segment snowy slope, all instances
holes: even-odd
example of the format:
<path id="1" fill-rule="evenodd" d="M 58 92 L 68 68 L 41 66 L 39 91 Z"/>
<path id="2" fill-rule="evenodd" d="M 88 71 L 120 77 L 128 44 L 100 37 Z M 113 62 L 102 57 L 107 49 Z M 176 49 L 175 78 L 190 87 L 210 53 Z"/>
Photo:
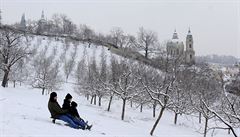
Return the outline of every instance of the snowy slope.
<path id="1" fill-rule="evenodd" d="M 94 125 L 92 131 L 86 131 L 73 129 L 64 125 L 64 122 L 58 121 L 55 124 L 51 123 L 50 114 L 48 111 L 47 106 L 49 96 L 46 95 L 42 96 L 40 90 L 28 88 L 27 86 L 14 88 L 4 88 L 0 87 L 0 137 L 6 137 L 13 136 L 19 137 L 50 136 L 74 136 L 78 137 L 81 136 L 88 137 L 86 136 L 97 137 L 128 137 L 132 136 L 137 137 L 148 137 L 155 119 L 151 117 L 151 109 L 140 114 L 138 109 L 130 108 L 128 107 L 126 111 L 126 121 L 120 121 L 121 102 L 114 100 L 111 113 L 106 111 L 106 102 L 105 100 L 102 107 L 92 105 L 83 97 L 79 96 L 73 92 L 73 86 L 69 84 L 65 84 L 62 90 L 58 91 L 58 101 L 62 106 L 62 101 L 67 93 L 71 93 L 73 96 L 73 100 L 79 104 L 78 108 L 81 116 Z M 183 116 L 179 117 L 179 125 L 173 125 L 173 114 L 166 112 L 158 125 L 154 135 L 157 137 L 202 137 L 203 135 L 197 132 L 197 127 L 192 126 L 194 117 L 189 117 Z M 219 131 L 221 132 L 216 131 L 215 137 L 230 137 L 227 132 Z"/>
<path id="2" fill-rule="evenodd" d="M 116 99 L 114 100 L 111 108 L 111 112 L 106 111 L 108 101 L 103 99 L 102 107 L 92 105 L 83 97 L 74 92 L 74 85 L 68 84 L 65 83 L 58 92 L 58 101 L 61 106 L 64 98 L 67 93 L 71 93 L 74 98 L 72 99 L 79 104 L 78 108 L 81 116 L 90 123 L 94 125 L 92 131 L 85 131 L 73 129 L 64 125 L 64 122 L 59 121 L 55 124 L 51 123 L 50 114 L 47 107 L 49 96 L 46 95 L 42 96 L 40 89 L 33 89 L 28 86 L 13 88 L 10 84 L 9 88 L 4 88 L 0 87 L 0 137 L 7 137 L 12 136 L 16 137 L 53 136 L 77 136 L 75 137 L 84 136 L 99 137 L 103 136 L 108 137 L 127 137 L 131 136 L 138 137 L 150 137 L 149 133 L 156 119 L 152 117 L 152 110 L 145 107 L 142 113 L 139 112 L 139 108 L 131 108 L 127 104 L 125 119 L 125 121 L 120 121 L 122 102 Z M 192 116 L 179 116 L 178 121 L 178 125 L 173 124 L 174 115 L 171 112 L 165 111 L 162 118 L 154 133 L 155 137 L 200 137 L 204 136 L 198 132 L 203 131 L 203 124 L 201 125 L 197 123 L 197 118 Z M 37 54 L 46 47 L 44 46 L 48 46 L 48 50 L 47 54 L 51 54 L 55 47 L 57 51 L 56 59 L 60 59 L 63 67 L 65 57 L 68 59 L 74 50 L 74 45 L 70 43 L 63 60 L 61 60 L 61 56 L 64 52 L 65 44 L 61 39 L 57 40 L 39 37 L 35 37 L 30 44 L 37 47 Z M 77 53 L 76 62 L 79 62 L 82 58 L 85 45 L 86 47 L 87 56 L 86 60 L 89 60 L 95 53 L 97 62 L 99 63 L 102 47 L 97 47 L 92 44 L 89 48 L 86 44 L 77 43 Z M 227 131 L 217 131 L 214 132 L 214 137 L 231 137 L 227 135 Z M 105 48 L 108 64 L 112 54 Z M 74 83 L 75 81 L 73 72 L 68 81 Z M 122 57 L 115 55 L 113 55 L 119 59 Z M 64 77 L 63 69 L 60 69 L 61 72 Z M 211 137 L 211 132 L 207 135 Z"/>

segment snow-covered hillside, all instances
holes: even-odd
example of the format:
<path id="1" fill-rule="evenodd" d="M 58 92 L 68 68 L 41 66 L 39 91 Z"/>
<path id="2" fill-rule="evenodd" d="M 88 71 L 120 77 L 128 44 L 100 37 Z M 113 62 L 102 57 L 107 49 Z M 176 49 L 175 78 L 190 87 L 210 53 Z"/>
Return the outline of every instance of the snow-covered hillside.
<path id="1" fill-rule="evenodd" d="M 33 52 L 29 57 L 23 60 L 20 69 L 17 64 L 15 68 L 11 69 L 8 88 L 4 88 L 0 87 L 0 136 L 6 137 L 11 136 L 23 137 L 42 136 L 91 136 L 126 137 L 130 136 L 139 137 L 148 137 L 151 129 L 157 118 L 152 118 L 152 104 L 143 104 L 143 112 L 139 112 L 140 103 L 133 100 L 133 107 L 130 107 L 128 99 L 127 103 L 124 120 L 121 120 L 122 106 L 122 95 L 127 95 L 126 91 L 113 96 L 113 100 L 110 112 L 106 111 L 110 96 L 114 92 L 103 87 L 111 83 L 113 73 L 117 74 L 115 71 L 121 72 L 120 69 L 124 69 L 124 61 L 117 63 L 116 62 L 124 58 L 115 54 L 105 47 L 93 45 L 89 45 L 85 43 L 79 43 L 72 41 L 67 41 L 63 39 L 59 39 L 36 36 L 31 39 L 29 45 Z M 51 123 L 50 114 L 47 107 L 50 91 L 56 91 L 58 94 L 58 101 L 61 105 L 66 94 L 69 93 L 75 98 L 72 99 L 79 104 L 79 110 L 81 117 L 93 124 L 92 131 L 85 131 L 73 129 L 65 125 L 65 123 L 58 120 L 56 124 Z M 191 115 L 179 115 L 177 125 L 174 124 L 174 113 L 167 108 L 162 117 L 153 135 L 159 137 L 203 137 L 204 121 L 200 125 L 198 122 L 197 112 L 191 113 Z M 207 136 L 222 137 L 230 137 L 226 130 L 211 130 L 210 128 L 220 124 L 219 121 L 209 120 L 209 124 Z M 101 107 L 92 104 L 83 96 L 88 94 L 91 98 L 101 95 L 102 103 Z M 98 81 L 99 77 L 93 74 L 104 74 L 109 79 L 108 83 L 101 83 L 104 81 Z M 140 90 L 136 88 L 129 93 L 133 95 L 138 94 Z M 104 72 L 103 61 L 103 54 L 106 58 L 106 67 Z M 67 78 L 66 67 L 72 69 Z M 148 98 L 148 94 L 141 95 L 141 100 Z M 131 65 L 137 62 L 136 60 L 128 60 Z M 71 66 L 68 65 L 71 60 L 76 64 Z M 98 95 L 98 89 L 102 87 L 100 95 Z M 13 83 L 15 80 L 16 88 L 13 88 Z M 125 87 L 131 86 L 127 81 Z M 118 80 L 120 76 L 114 75 Z M 119 87 L 123 85 L 118 81 Z M 158 107 L 156 114 L 160 111 Z M 112 57 L 116 58 L 115 63 Z M 149 75 L 150 79 L 154 75 Z M 221 128 L 226 126 L 221 124 Z M 80 62 L 84 59 L 85 62 Z M 125 70 L 130 72 L 130 69 Z M 135 77 L 132 77 L 134 82 Z M 182 99 L 187 101 L 187 98 Z M 127 51 L 125 54 L 129 54 Z M 158 73 L 154 73 L 156 76 Z M 87 76 L 83 75 L 90 74 Z"/>
<path id="2" fill-rule="evenodd" d="M 155 119 L 151 115 L 151 110 L 145 110 L 141 114 L 138 109 L 127 107 L 126 120 L 122 121 L 120 119 L 121 103 L 116 100 L 114 100 L 111 112 L 106 112 L 106 102 L 104 102 L 102 107 L 98 107 L 90 104 L 85 98 L 75 93 L 71 84 L 65 84 L 61 90 L 57 91 L 58 95 L 58 101 L 60 105 L 66 94 L 69 93 L 73 95 L 73 100 L 79 104 L 78 110 L 83 118 L 89 121 L 90 124 L 94 124 L 91 131 L 86 131 L 73 129 L 65 125 L 63 121 L 57 121 L 55 125 L 51 121 L 47 105 L 49 97 L 48 95 L 41 95 L 41 91 L 38 89 L 33 89 L 26 86 L 23 86 L 15 88 L 11 88 L 11 84 L 9 88 L 4 88 L 0 87 L 0 137 L 24 137 L 47 136 L 73 136 L 80 137 L 78 136 L 111 137 L 128 137 L 132 136 L 137 137 L 147 137 Z M 173 125 L 173 114 L 169 112 L 166 112 L 156 130 L 155 137 L 202 137 L 203 135 L 198 132 L 200 126 L 194 122 L 196 118 L 189 116 L 180 116 L 178 125 Z M 214 131 L 215 137 L 230 137 L 226 131 Z"/>

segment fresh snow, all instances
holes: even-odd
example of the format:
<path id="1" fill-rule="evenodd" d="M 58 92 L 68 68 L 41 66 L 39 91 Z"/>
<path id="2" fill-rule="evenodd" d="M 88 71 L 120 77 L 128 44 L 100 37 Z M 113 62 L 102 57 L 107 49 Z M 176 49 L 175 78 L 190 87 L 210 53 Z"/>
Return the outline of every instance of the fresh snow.
<path id="1" fill-rule="evenodd" d="M 47 136 L 51 137 L 54 136 L 89 137 L 143 137 L 150 137 L 149 133 L 156 119 L 157 118 L 152 118 L 152 111 L 148 106 L 144 106 L 144 109 L 142 113 L 139 112 L 139 108 L 136 108 L 137 104 L 132 108 L 127 104 L 124 121 L 121 120 L 121 116 L 122 102 L 115 97 L 115 98 L 111 107 L 111 112 L 106 111 L 108 102 L 108 98 L 103 99 L 102 108 L 91 104 L 86 99 L 86 98 L 74 92 L 74 85 L 67 83 L 65 83 L 58 92 L 58 101 L 61 106 L 64 98 L 67 93 L 72 94 L 73 98 L 78 104 L 78 109 L 81 117 L 93 124 L 93 127 L 91 131 L 76 130 L 66 126 L 64 122 L 57 120 L 55 125 L 51 121 L 47 105 L 49 97 L 49 95 L 41 95 L 41 89 L 34 89 L 29 86 L 18 86 L 13 89 L 11 83 L 8 88 L 4 88 L 0 87 L 0 137 L 24 137 Z M 178 117 L 178 125 L 173 125 L 174 116 L 173 112 L 165 111 L 154 133 L 154 137 L 203 137 L 202 131 L 203 133 L 204 121 L 199 125 L 197 116 L 189 116 L 183 115 Z M 60 59 L 64 51 L 62 48 L 66 46 L 62 39 L 57 40 L 40 37 L 34 37 L 31 43 L 31 47 L 37 47 L 37 54 L 47 46 L 48 47 L 47 56 L 48 56 L 52 53 L 54 48 L 56 47 L 57 51 L 56 59 Z M 90 60 L 93 55 L 96 54 L 96 61 L 100 63 L 100 55 L 102 50 L 102 46 L 91 45 L 89 48 L 87 44 L 75 43 L 77 46 L 77 53 L 76 62 L 78 62 L 82 59 L 84 47 L 86 46 L 87 56 L 86 60 Z M 216 130 L 213 135 L 216 137 L 231 137 L 225 130 Z M 66 52 L 66 58 L 69 58 L 71 53 L 74 51 L 74 45 L 70 42 L 69 48 Z M 108 64 L 110 63 L 111 53 L 107 48 L 104 48 Z M 73 72 L 68 81 L 74 82 L 74 72 Z M 117 59 L 121 59 L 122 57 L 113 54 Z M 212 132 L 208 132 L 208 136 L 211 136 Z M 63 72 L 61 68 L 62 77 L 63 76 Z"/>
<path id="2" fill-rule="evenodd" d="M 116 99 L 113 101 L 111 113 L 106 111 L 108 101 L 103 99 L 103 106 L 99 107 L 91 104 L 83 97 L 74 92 L 74 86 L 70 84 L 65 84 L 61 90 L 57 91 L 59 104 L 62 105 L 64 97 L 68 93 L 72 94 L 73 98 L 78 104 L 78 109 L 81 117 L 93 124 L 93 127 L 91 131 L 78 130 L 66 126 L 64 122 L 57 120 L 55 125 L 51 122 L 50 115 L 47 106 L 49 95 L 41 95 L 41 90 L 32 88 L 25 86 L 14 88 L 13 89 L 11 84 L 9 88 L 4 88 L 0 87 L 0 137 L 25 137 L 46 136 L 53 137 L 51 136 L 91 137 L 150 137 L 149 133 L 155 120 L 152 116 L 151 109 L 147 109 L 147 105 L 141 114 L 138 107 L 131 108 L 128 104 L 126 111 L 125 120 L 120 120 L 121 112 L 121 102 Z M 163 115 L 163 117 L 155 130 L 154 137 L 202 137 L 203 135 L 199 133 L 200 126 L 196 124 L 197 118 L 190 116 L 179 116 L 178 122 L 177 126 L 173 124 L 174 115 L 170 112 L 166 111 Z M 227 133 L 227 131 L 219 130 L 214 131 L 214 137 L 231 137 Z M 211 137 L 211 132 L 207 135 Z"/>

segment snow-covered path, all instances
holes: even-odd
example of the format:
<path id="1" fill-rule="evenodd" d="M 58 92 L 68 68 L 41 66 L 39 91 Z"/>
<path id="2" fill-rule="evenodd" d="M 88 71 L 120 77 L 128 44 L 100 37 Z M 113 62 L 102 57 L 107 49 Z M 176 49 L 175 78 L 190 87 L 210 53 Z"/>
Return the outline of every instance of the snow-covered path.
<path id="1" fill-rule="evenodd" d="M 81 136 L 102 137 L 100 136 L 109 137 L 148 137 L 151 128 L 155 120 L 151 116 L 151 110 L 140 113 L 136 110 L 127 108 L 126 113 L 126 121 L 120 121 L 121 102 L 115 101 L 113 104 L 111 112 L 106 111 L 106 102 L 103 102 L 103 107 L 100 107 L 92 105 L 84 98 L 79 96 L 75 93 L 70 85 L 65 85 L 63 90 L 57 92 L 58 94 L 58 101 L 61 106 L 66 93 L 72 94 L 74 100 L 79 104 L 78 109 L 82 117 L 94 125 L 92 131 L 86 131 L 73 129 L 64 125 L 64 122 L 58 121 L 55 124 L 51 123 L 50 114 L 47 109 L 47 105 L 49 97 L 48 95 L 41 95 L 41 91 L 37 89 L 33 89 L 25 87 L 9 88 L 4 88 L 0 87 L 0 136 L 3 137 L 17 137 L 54 136 L 74 136 L 78 137 Z M 179 125 L 173 125 L 173 116 L 170 112 L 166 112 L 160 122 L 154 134 L 157 137 L 200 137 L 204 136 L 196 132 L 196 129 L 190 126 L 191 120 L 187 121 L 185 117 L 179 117 Z M 218 135 L 217 133 L 216 137 L 231 137 L 224 132 Z"/>

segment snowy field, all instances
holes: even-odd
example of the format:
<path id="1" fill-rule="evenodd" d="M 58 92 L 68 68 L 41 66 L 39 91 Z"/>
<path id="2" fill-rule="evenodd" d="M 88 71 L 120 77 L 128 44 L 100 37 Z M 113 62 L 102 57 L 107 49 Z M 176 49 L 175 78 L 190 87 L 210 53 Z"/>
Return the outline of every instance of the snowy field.
<path id="1" fill-rule="evenodd" d="M 107 101 L 104 101 L 102 107 L 92 105 L 84 98 L 73 92 L 73 86 L 69 84 L 65 84 L 64 89 L 57 91 L 59 104 L 61 105 L 66 94 L 68 93 L 72 94 L 74 100 L 79 104 L 78 109 L 81 116 L 91 124 L 93 124 L 93 127 L 91 131 L 78 130 L 67 127 L 63 121 L 57 121 L 54 125 L 51 121 L 49 112 L 47 106 L 49 95 L 41 95 L 41 91 L 37 89 L 33 89 L 26 86 L 24 87 L 10 88 L 4 88 L 0 87 L 0 137 L 41 137 L 46 136 L 50 137 L 54 136 L 75 137 L 116 137 L 150 137 L 149 133 L 155 120 L 152 116 L 151 110 L 144 109 L 142 113 L 139 112 L 139 108 L 132 108 L 128 105 L 127 107 L 125 121 L 120 121 L 121 109 L 121 102 L 114 100 L 111 112 L 106 112 Z M 174 115 L 170 112 L 165 112 L 154 134 L 155 137 L 204 137 L 200 132 L 201 125 L 197 124 L 197 118 L 190 116 L 179 116 L 178 124 L 174 126 L 173 121 Z M 231 137 L 227 133 L 227 131 L 220 130 L 214 132 L 214 137 Z M 207 136 L 211 137 L 211 132 L 209 132 Z"/>

